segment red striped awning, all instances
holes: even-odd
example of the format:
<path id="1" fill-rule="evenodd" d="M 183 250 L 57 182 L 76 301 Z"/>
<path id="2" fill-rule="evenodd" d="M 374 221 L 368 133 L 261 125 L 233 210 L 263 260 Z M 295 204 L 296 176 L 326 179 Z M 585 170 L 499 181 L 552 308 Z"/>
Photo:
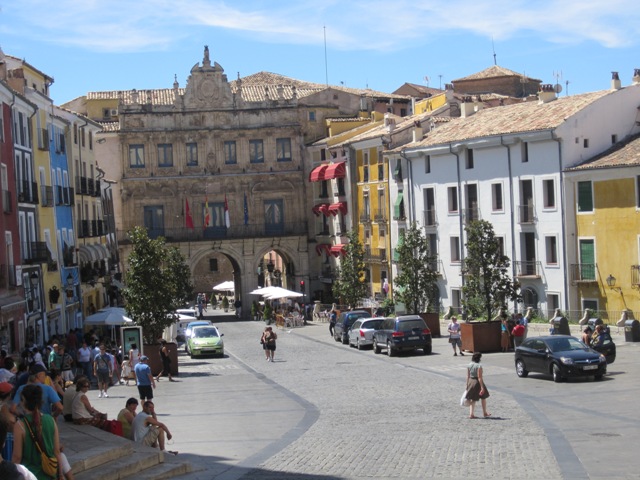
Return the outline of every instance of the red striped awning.
<path id="1" fill-rule="evenodd" d="M 311 182 L 315 182 L 325 180 L 325 172 L 329 166 L 328 164 L 324 164 L 319 166 L 312 170 L 309 177 L 309 181 Z"/>
<path id="2" fill-rule="evenodd" d="M 346 244 L 336 244 L 331 247 L 331 254 L 337 257 L 340 255 L 344 255 L 345 253 L 345 248 Z"/>
<path id="3" fill-rule="evenodd" d="M 346 215 L 348 210 L 347 209 L 347 202 L 338 202 L 328 206 L 328 212 L 335 216 L 336 215 L 340 212 L 344 215 Z"/>
<path id="4" fill-rule="evenodd" d="M 312 208 L 312 212 L 317 216 L 319 216 L 322 212 L 326 217 L 328 214 L 330 205 L 327 203 L 319 203 L 321 204 L 317 204 Z"/>
<path id="5" fill-rule="evenodd" d="M 329 165 L 324 174 L 324 180 L 336 179 L 341 178 L 346 178 L 346 162 L 343 161 Z"/>
<path id="6" fill-rule="evenodd" d="M 331 251 L 331 245 L 329 244 L 317 244 L 315 248 L 318 256 L 322 255 L 322 253 L 323 251 L 327 253 L 328 255 Z"/>

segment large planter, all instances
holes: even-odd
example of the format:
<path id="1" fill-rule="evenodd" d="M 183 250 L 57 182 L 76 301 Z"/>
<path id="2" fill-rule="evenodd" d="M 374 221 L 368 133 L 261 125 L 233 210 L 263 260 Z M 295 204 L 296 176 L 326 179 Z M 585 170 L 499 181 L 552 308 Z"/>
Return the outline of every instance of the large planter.
<path id="1" fill-rule="evenodd" d="M 501 351 L 501 321 L 483 321 L 481 322 L 460 322 L 460 326 L 462 345 L 462 350 L 470 352 L 481 352 L 481 353 Z"/>
<path id="2" fill-rule="evenodd" d="M 162 370 L 162 362 L 160 354 L 161 344 L 144 344 L 144 354 L 149 358 L 148 363 L 154 376 L 157 376 Z M 172 342 L 167 344 L 171 361 L 171 375 L 178 375 L 178 345 Z"/>
<path id="3" fill-rule="evenodd" d="M 441 330 L 439 314 L 437 313 L 420 313 L 419 316 L 424 320 L 431 331 L 432 338 L 437 338 L 441 337 Z"/>

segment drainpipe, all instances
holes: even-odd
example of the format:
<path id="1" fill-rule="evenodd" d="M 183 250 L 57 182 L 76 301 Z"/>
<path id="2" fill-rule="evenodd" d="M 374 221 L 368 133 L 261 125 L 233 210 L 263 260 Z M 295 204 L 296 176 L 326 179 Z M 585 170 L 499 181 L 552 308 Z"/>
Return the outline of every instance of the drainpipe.
<path id="1" fill-rule="evenodd" d="M 408 173 L 407 178 L 408 184 L 408 188 L 403 190 L 405 194 L 408 193 L 408 197 L 409 209 L 408 207 L 409 215 L 409 223 L 410 225 L 414 222 L 416 217 L 415 208 L 415 203 L 414 198 L 412 194 L 412 184 L 413 186 L 412 177 L 412 160 L 407 157 L 400 151 L 400 157 L 407 161 L 407 167 Z"/>
<path id="2" fill-rule="evenodd" d="M 569 307 L 569 303 L 568 299 L 569 295 L 569 284 L 567 266 L 567 259 L 568 255 L 567 250 L 566 223 L 566 211 L 564 185 L 564 177 L 562 156 L 561 141 L 552 131 L 552 140 L 557 142 L 558 150 L 559 180 L 561 214 L 561 232 L 562 246 L 561 250 L 563 256 L 562 263 L 565 267 L 564 284 L 564 289 L 565 293 L 564 298 L 564 308 L 566 312 Z"/>
<path id="3" fill-rule="evenodd" d="M 462 189 L 460 167 L 460 156 L 458 152 L 454 152 L 451 144 L 449 144 L 449 153 L 456 157 L 456 165 L 457 179 L 458 193 L 457 191 L 458 198 L 459 220 L 460 257 L 461 265 L 462 267 L 464 264 L 464 245 L 463 241 L 464 229 L 462 211 Z M 465 284 L 465 276 L 463 273 L 461 276 L 461 287 L 464 288 Z M 466 312 L 463 317 L 466 321 Z"/>
<path id="4" fill-rule="evenodd" d="M 515 224 L 514 191 L 512 171 L 512 161 L 509 146 L 504 143 L 503 137 L 501 134 L 500 141 L 500 145 L 507 149 L 509 189 L 509 196 L 511 208 L 510 209 L 510 219 L 511 241 L 511 258 L 516 259 Z M 516 279 L 516 273 L 515 262 L 512 260 L 511 264 L 512 278 Z M 516 301 L 514 307 L 514 312 L 518 313 L 518 304 Z"/>

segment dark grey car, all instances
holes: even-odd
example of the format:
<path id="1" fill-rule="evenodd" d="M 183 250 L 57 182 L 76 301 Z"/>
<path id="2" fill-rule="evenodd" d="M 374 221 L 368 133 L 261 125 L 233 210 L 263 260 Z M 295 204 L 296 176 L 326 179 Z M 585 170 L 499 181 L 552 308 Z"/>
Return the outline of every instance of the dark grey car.
<path id="1" fill-rule="evenodd" d="M 393 318 L 386 318 L 379 330 L 374 331 L 373 345 L 373 349 L 376 354 L 380 353 L 382 349 L 386 349 L 389 357 L 394 356 L 397 352 L 410 350 L 421 349 L 425 355 L 432 353 L 432 339 L 430 330 L 423 319 L 417 315 L 407 315 Z"/>
<path id="2" fill-rule="evenodd" d="M 349 330 L 353 324 L 358 319 L 372 317 L 369 312 L 362 310 L 354 310 L 352 311 L 342 312 L 338 317 L 337 322 L 334 328 L 334 337 L 335 341 L 340 341 L 344 344 L 348 344 L 349 340 Z"/>

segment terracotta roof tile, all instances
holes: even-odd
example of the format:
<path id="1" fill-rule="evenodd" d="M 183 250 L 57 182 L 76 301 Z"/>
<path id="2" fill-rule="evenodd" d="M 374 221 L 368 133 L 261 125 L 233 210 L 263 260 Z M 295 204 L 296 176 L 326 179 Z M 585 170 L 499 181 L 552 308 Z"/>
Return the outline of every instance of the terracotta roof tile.
<path id="1" fill-rule="evenodd" d="M 457 79 L 452 81 L 453 83 L 463 81 L 476 80 L 501 77 L 510 76 L 524 77 L 525 75 L 497 65 L 494 65 L 481 71 L 465 77 Z M 531 80 L 538 81 L 540 82 L 541 80 L 531 78 Z"/>
<path id="2" fill-rule="evenodd" d="M 566 169 L 566 171 L 579 171 L 593 169 L 622 167 L 635 166 L 640 166 L 640 134 L 635 134 L 614 145 L 606 151 L 576 166 Z"/>
<path id="3" fill-rule="evenodd" d="M 532 132 L 553 129 L 557 127 L 566 119 L 595 101 L 611 93 L 608 89 L 579 95 L 562 97 L 547 103 L 542 103 L 531 101 L 510 105 L 484 109 L 469 117 L 454 119 L 429 133 L 423 141 L 406 146 L 408 148 L 425 147 L 467 140 L 475 138 L 487 137 L 522 132 Z"/>

